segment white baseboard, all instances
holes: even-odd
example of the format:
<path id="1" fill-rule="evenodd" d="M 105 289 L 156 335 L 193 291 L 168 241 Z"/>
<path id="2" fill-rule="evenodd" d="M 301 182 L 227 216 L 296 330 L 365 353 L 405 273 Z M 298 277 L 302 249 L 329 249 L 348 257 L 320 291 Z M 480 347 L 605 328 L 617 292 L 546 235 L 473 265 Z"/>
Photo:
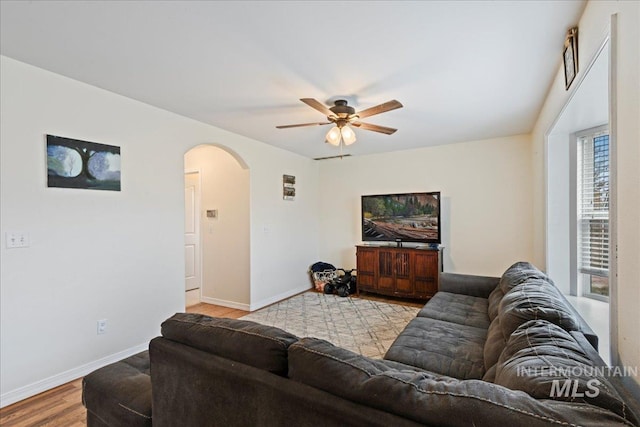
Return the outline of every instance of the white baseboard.
<path id="1" fill-rule="evenodd" d="M 27 398 L 59 386 L 75 380 L 88 374 L 97 369 L 148 349 L 148 342 L 124 350 L 72 369 L 5 393 L 0 396 L 0 409 Z"/>
<path id="2" fill-rule="evenodd" d="M 201 296 L 200 302 L 248 311 L 254 311 L 267 306 L 278 302 L 303 292 L 306 292 L 312 288 L 308 285 L 294 289 L 282 293 L 251 304 L 245 304 L 232 301 L 209 297 Z"/>
<path id="3" fill-rule="evenodd" d="M 265 299 L 250 305 L 249 311 L 254 311 L 283 300 L 312 289 L 311 285 L 307 285 L 291 290 L 282 293 Z"/>
<path id="4" fill-rule="evenodd" d="M 240 303 L 233 301 L 224 300 L 215 298 L 201 296 L 200 302 L 217 305 L 225 307 L 238 309 L 246 311 L 249 311 L 249 305 L 247 304 Z"/>

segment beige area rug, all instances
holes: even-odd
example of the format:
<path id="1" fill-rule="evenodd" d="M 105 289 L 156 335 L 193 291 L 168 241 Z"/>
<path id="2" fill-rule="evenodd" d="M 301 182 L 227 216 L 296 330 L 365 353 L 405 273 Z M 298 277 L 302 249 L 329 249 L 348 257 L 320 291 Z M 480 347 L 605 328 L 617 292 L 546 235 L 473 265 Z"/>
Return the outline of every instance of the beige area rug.
<path id="1" fill-rule="evenodd" d="M 307 292 L 247 315 L 241 318 L 263 324 L 277 327 L 301 337 L 317 337 L 328 341 L 336 345 L 369 357 L 382 358 L 390 346 L 409 321 L 415 317 L 420 308 L 350 297 L 342 298 L 336 295 L 329 295 L 313 292 Z"/>

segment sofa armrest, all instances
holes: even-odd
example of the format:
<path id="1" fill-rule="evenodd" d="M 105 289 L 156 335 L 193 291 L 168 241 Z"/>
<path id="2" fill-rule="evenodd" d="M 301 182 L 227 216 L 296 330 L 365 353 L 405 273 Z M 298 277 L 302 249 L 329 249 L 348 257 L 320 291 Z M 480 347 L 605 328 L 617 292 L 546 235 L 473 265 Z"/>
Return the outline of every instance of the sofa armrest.
<path id="1" fill-rule="evenodd" d="M 597 335 L 590 326 L 584 319 L 573 305 L 566 297 L 566 296 L 559 291 L 559 294 L 563 300 L 566 305 L 574 315 L 579 326 L 579 331 L 589 343 L 597 354 L 599 349 L 599 339 Z"/>
<path id="2" fill-rule="evenodd" d="M 466 295 L 485 298 L 488 298 L 489 294 L 493 291 L 500 281 L 500 277 L 493 277 L 470 275 L 451 273 L 440 273 L 439 280 L 439 291 Z"/>

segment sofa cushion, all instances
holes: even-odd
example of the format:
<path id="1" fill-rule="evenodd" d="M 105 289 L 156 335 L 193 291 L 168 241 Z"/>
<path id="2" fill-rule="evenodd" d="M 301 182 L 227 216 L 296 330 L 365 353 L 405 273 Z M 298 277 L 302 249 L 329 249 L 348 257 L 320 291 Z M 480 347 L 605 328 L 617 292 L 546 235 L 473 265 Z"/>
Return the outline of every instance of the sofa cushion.
<path id="1" fill-rule="evenodd" d="M 419 317 L 426 317 L 441 320 L 458 324 L 472 326 L 480 328 L 488 328 L 490 323 L 487 313 L 488 307 L 488 300 L 484 298 L 445 292 L 437 292 L 417 315 Z"/>
<path id="2" fill-rule="evenodd" d="M 487 314 L 491 322 L 497 317 L 499 310 L 500 303 L 504 295 L 504 293 L 498 285 L 491 293 L 488 298 L 488 303 Z"/>
<path id="3" fill-rule="evenodd" d="M 623 401 L 603 374 L 607 368 L 596 369 L 587 354 L 569 332 L 545 320 L 533 320 L 523 324 L 512 333 L 496 366 L 495 383 L 516 390 L 521 390 L 538 399 L 552 399 L 586 403 L 613 411 L 624 418 L 628 412 Z"/>
<path id="4" fill-rule="evenodd" d="M 506 340 L 503 335 L 500 325 L 500 317 L 496 317 L 492 322 L 487 332 L 487 336 L 483 351 L 484 363 L 485 371 L 487 371 L 496 364 L 506 344 Z"/>
<path id="5" fill-rule="evenodd" d="M 384 358 L 431 371 L 439 374 L 461 379 L 481 379 L 484 373 L 483 348 L 487 333 L 486 329 L 452 323 L 424 317 L 415 317 L 407 326 L 390 347 Z"/>
<path id="6" fill-rule="evenodd" d="M 538 279 L 550 281 L 549 277 L 531 264 L 527 262 L 517 262 L 508 268 L 502 276 L 500 280 L 499 286 L 503 293 L 505 294 L 514 287 L 529 279 Z"/>
<path id="7" fill-rule="evenodd" d="M 88 419 L 95 420 L 103 425 L 129 427 L 150 427 L 152 423 L 152 391 L 150 375 L 150 364 L 148 350 L 101 368 L 91 373 L 83 378 L 82 401 L 87 410 Z"/>
<path id="8" fill-rule="evenodd" d="M 498 364 L 494 364 L 487 370 L 486 371 L 482 378 L 483 381 L 485 381 L 493 383 L 495 381 L 496 369 L 496 365 Z"/>
<path id="9" fill-rule="evenodd" d="M 286 375 L 288 367 L 287 350 L 290 345 L 298 340 L 296 336 L 277 328 L 263 325 L 251 321 L 221 318 L 214 318 L 204 315 L 188 313 L 178 313 L 162 323 L 161 328 L 162 335 L 168 339 L 185 344 L 204 351 L 242 363 L 281 375 Z"/>
<path id="10" fill-rule="evenodd" d="M 501 328 L 505 341 L 517 327 L 530 320 L 544 319 L 567 330 L 580 330 L 580 325 L 573 311 L 557 289 L 552 283 L 542 279 L 529 278 L 506 293 L 501 302 L 499 312 Z"/>
<path id="11" fill-rule="evenodd" d="M 449 377 L 383 360 L 372 360 L 315 338 L 304 338 L 289 347 L 289 375 L 292 380 L 306 384 L 342 398 L 403 417 L 424 425 L 447 427 L 493 427 L 498 421 L 501 426 L 520 427 L 540 427 L 552 425 L 580 425 L 585 427 L 620 426 L 626 425 L 622 418 L 611 412 L 585 405 L 573 405 L 566 402 L 534 399 L 527 394 L 483 381 L 475 380 L 460 381 Z"/>

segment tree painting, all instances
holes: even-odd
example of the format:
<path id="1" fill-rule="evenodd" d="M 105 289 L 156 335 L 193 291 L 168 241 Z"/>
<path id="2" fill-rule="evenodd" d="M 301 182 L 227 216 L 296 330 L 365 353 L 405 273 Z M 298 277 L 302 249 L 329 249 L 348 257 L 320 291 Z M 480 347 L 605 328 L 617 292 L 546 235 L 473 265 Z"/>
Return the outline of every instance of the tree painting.
<path id="1" fill-rule="evenodd" d="M 120 147 L 113 146 L 55 136 L 47 135 L 47 153 L 48 187 L 74 188 L 121 191 Z"/>

